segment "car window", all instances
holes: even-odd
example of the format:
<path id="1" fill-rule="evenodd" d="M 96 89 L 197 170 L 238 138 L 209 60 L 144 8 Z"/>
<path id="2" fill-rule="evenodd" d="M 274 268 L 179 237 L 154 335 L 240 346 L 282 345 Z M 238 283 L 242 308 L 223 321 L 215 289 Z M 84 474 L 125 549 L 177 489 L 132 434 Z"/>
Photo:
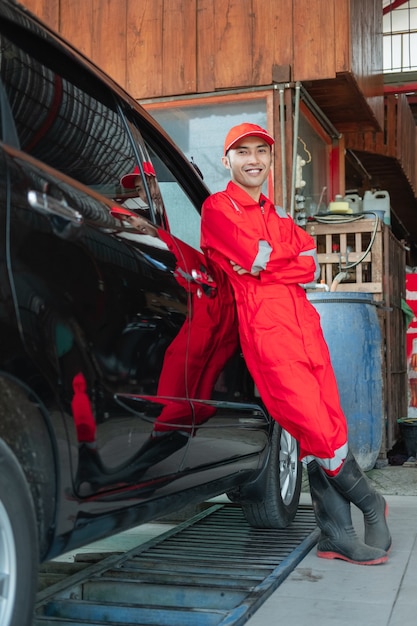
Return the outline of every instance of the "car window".
<path id="1" fill-rule="evenodd" d="M 154 165 L 157 175 L 156 181 L 161 202 L 164 208 L 168 223 L 170 232 L 176 237 L 190 245 L 195 249 L 200 250 L 200 213 L 183 188 L 178 178 L 167 166 L 158 155 L 153 152 L 152 148 L 148 147 L 148 153 Z"/>
<path id="2" fill-rule="evenodd" d="M 140 163 L 132 162 L 129 170 L 124 173 L 121 178 L 121 189 L 117 199 L 122 205 L 138 214 L 150 219 L 159 226 L 168 229 L 168 222 L 162 197 L 158 181 L 160 173 L 163 169 L 159 165 L 156 167 L 145 144 L 138 128 L 139 124 L 137 120 L 133 123 L 132 118 L 132 113 L 125 112 L 125 120 L 133 141 L 139 148 L 140 152 Z"/>
<path id="3" fill-rule="evenodd" d="M 143 131 L 144 137 L 144 176 L 147 181 L 152 204 L 161 225 L 169 230 L 171 234 L 200 251 L 200 210 L 204 197 L 208 194 L 208 190 L 202 184 L 200 189 L 200 179 L 194 175 L 193 177 L 180 175 L 176 168 L 178 159 L 175 158 L 175 152 L 170 145 L 156 138 L 155 133 L 147 133 L 146 126 Z M 132 112 L 125 112 L 133 136 L 138 132 L 137 128 L 140 121 Z"/>
<path id="4" fill-rule="evenodd" d="M 163 181 L 159 184 L 167 213 L 171 232 L 177 237 L 184 241 L 196 249 L 200 249 L 200 215 L 176 180 L 167 181 Z"/>

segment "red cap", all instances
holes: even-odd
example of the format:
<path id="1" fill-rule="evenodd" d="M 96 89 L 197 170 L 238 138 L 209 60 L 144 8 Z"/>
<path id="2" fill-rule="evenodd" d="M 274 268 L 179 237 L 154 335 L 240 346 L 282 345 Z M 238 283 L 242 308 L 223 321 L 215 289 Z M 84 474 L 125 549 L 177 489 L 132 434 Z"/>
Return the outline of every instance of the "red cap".
<path id="1" fill-rule="evenodd" d="M 133 172 L 125 175 L 121 177 L 120 182 L 121 186 L 126 189 L 133 189 L 135 185 L 135 180 L 138 176 L 142 176 L 138 166 L 135 166 Z M 143 162 L 143 170 L 145 175 L 152 176 L 156 176 L 156 174 L 153 165 L 149 162 Z"/>
<path id="2" fill-rule="evenodd" d="M 152 176 L 156 177 L 156 173 L 154 168 L 152 164 L 149 162 L 143 162 L 143 168 L 145 175 Z"/>
<path id="3" fill-rule="evenodd" d="M 250 123 L 242 123 L 230 129 L 226 137 L 224 145 L 224 155 L 233 147 L 233 145 L 245 137 L 252 136 L 262 138 L 271 146 L 274 144 L 274 140 L 270 134 L 264 129 L 258 125 Z"/>

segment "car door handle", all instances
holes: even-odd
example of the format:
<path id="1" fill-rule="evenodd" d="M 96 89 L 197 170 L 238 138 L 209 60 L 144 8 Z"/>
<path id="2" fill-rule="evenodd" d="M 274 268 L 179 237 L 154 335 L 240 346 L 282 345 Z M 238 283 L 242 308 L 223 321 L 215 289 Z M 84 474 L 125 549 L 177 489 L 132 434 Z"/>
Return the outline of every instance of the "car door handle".
<path id="1" fill-rule="evenodd" d="M 65 200 L 61 201 L 48 195 L 48 194 L 39 192 L 31 189 L 28 193 L 28 201 L 31 207 L 47 215 L 53 216 L 57 216 L 65 220 L 69 221 L 77 226 L 81 226 L 84 220 L 82 215 L 76 210 L 70 207 Z"/>

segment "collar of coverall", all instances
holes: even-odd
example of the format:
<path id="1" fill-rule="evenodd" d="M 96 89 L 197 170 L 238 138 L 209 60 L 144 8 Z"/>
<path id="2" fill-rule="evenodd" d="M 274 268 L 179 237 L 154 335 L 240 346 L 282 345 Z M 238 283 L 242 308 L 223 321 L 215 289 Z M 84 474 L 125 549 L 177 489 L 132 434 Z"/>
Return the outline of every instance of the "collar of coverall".
<path id="1" fill-rule="evenodd" d="M 241 205 L 249 207 L 259 206 L 259 204 L 263 203 L 262 206 L 273 203 L 263 194 L 260 195 L 259 203 L 257 202 L 250 196 L 248 192 L 238 185 L 232 181 L 229 181 L 226 190 L 226 194 Z"/>

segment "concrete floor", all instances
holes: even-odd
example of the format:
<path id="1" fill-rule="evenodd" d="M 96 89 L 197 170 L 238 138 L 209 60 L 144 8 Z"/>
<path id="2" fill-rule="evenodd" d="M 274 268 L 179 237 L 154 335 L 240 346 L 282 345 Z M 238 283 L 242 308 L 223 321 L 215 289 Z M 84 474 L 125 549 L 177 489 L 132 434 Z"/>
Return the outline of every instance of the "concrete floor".
<path id="1" fill-rule="evenodd" d="M 382 565 L 371 567 L 354 565 L 338 560 L 326 560 L 317 557 L 314 547 L 280 586 L 247 622 L 245 626 L 269 626 L 281 624 L 288 626 L 400 626 L 416 623 L 417 611 L 417 589 L 415 580 L 417 568 L 417 497 L 413 495 L 386 495 L 389 506 L 389 523 L 393 539 L 393 543 L 388 562 Z M 351 513 L 359 535 L 363 526 L 360 512 L 355 508 Z M 303 493 L 303 500 L 308 500 L 308 494 Z M 410 475 L 415 485 L 415 477 Z"/>
<path id="2" fill-rule="evenodd" d="M 380 566 L 370 567 L 353 565 L 339 560 L 327 560 L 318 558 L 314 547 L 284 582 L 247 622 L 245 626 L 268 626 L 279 624 L 290 626 L 400 626 L 417 622 L 417 587 L 415 582 L 417 567 L 417 467 L 387 466 L 367 472 L 367 476 L 378 490 L 385 495 L 389 505 L 389 522 L 393 543 L 388 562 Z M 352 506 L 352 519 L 359 535 L 363 530 L 362 514 Z M 310 502 L 307 483 L 304 475 L 302 502 Z"/>

